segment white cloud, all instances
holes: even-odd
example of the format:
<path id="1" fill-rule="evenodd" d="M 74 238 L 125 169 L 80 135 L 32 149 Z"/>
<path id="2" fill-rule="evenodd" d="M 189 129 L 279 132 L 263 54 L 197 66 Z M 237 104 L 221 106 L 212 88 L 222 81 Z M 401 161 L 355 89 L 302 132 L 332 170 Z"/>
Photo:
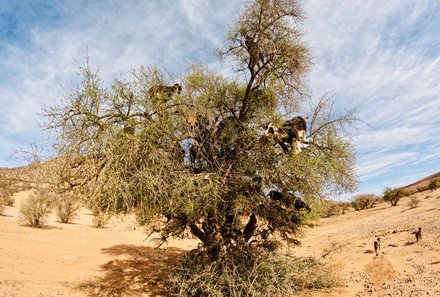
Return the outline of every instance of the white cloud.
<path id="1" fill-rule="evenodd" d="M 440 2 L 433 0 L 400 0 L 388 1 L 376 0 L 354 1 L 320 0 L 301 0 L 307 18 L 304 25 L 306 32 L 305 38 L 312 49 L 316 64 L 309 77 L 311 88 L 316 96 L 331 92 L 337 99 L 337 107 L 342 110 L 358 107 L 360 118 L 372 126 L 360 125 L 352 134 L 359 156 L 357 171 L 361 178 L 361 190 L 382 190 L 385 183 L 403 182 L 404 178 L 396 173 L 411 169 L 414 176 L 423 176 L 423 170 L 433 170 L 436 163 L 440 168 L 440 83 L 440 36 L 437 31 L 440 26 Z M 24 41 L 0 40 L 0 142 L 9 146 L 39 140 L 40 130 L 34 123 L 43 103 L 52 104 L 76 83 L 78 66 L 89 56 L 92 67 L 99 67 L 104 80 L 110 81 L 116 76 L 125 76 L 127 71 L 140 65 L 152 65 L 165 69 L 177 78 L 190 63 L 202 63 L 230 76 L 230 68 L 217 62 L 212 53 L 222 42 L 242 3 L 238 0 L 223 2 L 211 0 L 180 0 L 174 1 L 111 1 L 106 3 L 91 1 L 69 1 L 53 7 L 57 19 L 53 21 L 42 19 L 23 27 L 27 33 Z M 0 159 L 0 166 L 14 161 L 4 161 L 4 152 Z M 3 144 L 1 150 L 8 150 Z M 21 9 L 31 9 L 24 5 Z"/>
<path id="2" fill-rule="evenodd" d="M 438 153 L 440 146 L 440 85 L 437 80 L 440 75 L 440 37 L 434 28 L 440 27 L 440 4 L 435 1 L 411 1 L 407 0 L 385 1 L 374 0 L 358 1 L 335 1 L 308 0 L 303 2 L 308 18 L 306 22 L 307 38 L 313 49 L 316 65 L 309 80 L 316 95 L 330 91 L 334 93 L 340 109 L 358 108 L 360 118 L 371 126 L 359 125 L 359 129 L 353 131 L 353 137 L 359 156 L 357 171 L 361 180 L 361 189 L 366 191 L 379 183 L 378 178 L 391 183 L 400 181 L 395 172 L 405 171 L 405 167 L 417 166 L 418 173 L 429 175 L 432 169 L 427 162 L 433 162 L 440 167 L 440 158 Z"/>

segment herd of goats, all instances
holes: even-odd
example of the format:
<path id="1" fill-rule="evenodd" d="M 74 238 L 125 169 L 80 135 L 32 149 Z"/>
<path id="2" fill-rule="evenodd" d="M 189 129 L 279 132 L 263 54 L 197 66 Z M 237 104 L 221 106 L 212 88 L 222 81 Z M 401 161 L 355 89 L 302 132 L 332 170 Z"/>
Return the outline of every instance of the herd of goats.
<path id="1" fill-rule="evenodd" d="M 272 123 L 267 124 L 264 130 L 263 137 L 268 140 L 272 140 L 274 143 L 279 145 L 285 153 L 293 152 L 295 154 L 301 153 L 301 147 L 303 143 L 308 143 L 306 136 L 307 126 L 306 120 L 300 116 L 296 116 L 291 119 L 284 122 L 284 123 L 280 128 Z M 163 85 L 156 85 L 149 89 L 148 94 L 151 100 L 153 97 L 157 100 L 167 101 L 172 97 L 181 93 L 182 89 L 181 85 L 177 83 L 171 86 Z M 189 150 L 189 159 L 190 163 L 195 163 L 197 156 L 197 151 L 201 145 L 196 133 L 200 128 L 202 126 L 199 119 L 191 114 L 185 116 L 190 128 L 190 134 L 195 140 L 192 144 Z M 305 209 L 309 212 L 311 211 L 310 206 L 302 200 L 296 197 L 294 204 L 296 210 Z M 286 194 L 276 190 L 271 190 L 268 195 L 273 200 L 282 200 Z M 380 238 L 377 238 L 373 243 L 376 256 L 378 256 L 378 252 L 380 249 Z M 415 234 L 417 243 L 422 237 L 420 226 L 418 230 L 412 233 Z M 224 121 L 218 125 L 217 130 L 218 132 L 226 125 Z"/>
<path id="2" fill-rule="evenodd" d="M 307 124 L 305 119 L 300 116 L 295 116 L 289 120 L 285 121 L 283 125 L 279 127 L 272 123 L 267 124 L 262 135 L 263 139 L 270 141 L 281 147 L 284 153 L 292 153 L 297 154 L 301 152 L 301 148 L 304 143 L 308 143 L 306 139 Z M 207 134 L 206 127 L 209 125 L 207 120 L 192 114 L 185 114 L 186 121 L 189 126 L 189 133 L 184 136 L 188 139 L 192 139 L 188 151 L 187 160 L 194 168 L 200 154 L 201 146 L 209 146 L 212 141 L 205 139 Z M 148 90 L 148 94 L 149 98 L 157 102 L 164 103 L 171 99 L 172 97 L 180 94 L 182 90 L 182 86 L 177 83 L 173 85 L 155 85 Z M 216 124 L 214 132 L 218 135 L 223 133 L 223 129 L 228 129 L 227 126 L 236 124 L 235 118 L 229 117 Z M 273 200 L 284 200 L 286 195 L 291 196 L 290 191 L 283 191 L 271 190 L 267 195 Z M 295 197 L 294 202 L 294 206 L 296 210 L 305 209 L 310 212 L 311 209 L 309 205 L 299 198 Z M 229 154 L 233 154 L 233 152 L 224 152 L 225 155 Z M 180 144 L 177 149 L 180 151 Z M 221 148 L 226 150 L 231 148 Z"/>
<path id="3" fill-rule="evenodd" d="M 289 120 L 285 121 L 282 127 L 278 127 L 272 123 L 267 124 L 263 135 L 267 139 L 272 139 L 281 146 L 284 152 L 292 151 L 295 153 L 301 152 L 301 143 L 306 143 L 306 138 L 307 124 L 305 119 L 299 115 Z M 163 103 L 172 97 L 181 93 L 183 87 L 177 83 L 171 86 L 163 85 L 155 85 L 148 90 L 149 99 L 155 98 L 156 100 L 160 99 Z M 192 114 L 186 115 L 186 119 L 190 126 L 190 131 L 194 132 L 199 124 L 200 126 L 199 120 Z M 223 127 L 221 122 L 218 127 L 218 131 Z"/>

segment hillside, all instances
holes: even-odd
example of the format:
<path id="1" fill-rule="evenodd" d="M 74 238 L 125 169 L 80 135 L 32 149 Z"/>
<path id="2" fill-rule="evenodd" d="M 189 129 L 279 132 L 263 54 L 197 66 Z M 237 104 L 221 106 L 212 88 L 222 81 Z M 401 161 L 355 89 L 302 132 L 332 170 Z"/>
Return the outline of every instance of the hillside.
<path id="1" fill-rule="evenodd" d="M 403 187 L 402 188 L 410 190 L 417 190 L 417 188 L 427 186 L 432 179 L 439 179 L 440 177 L 440 172 L 438 172 L 436 173 L 421 179 L 415 182 L 410 184 Z"/>
<path id="2" fill-rule="evenodd" d="M 295 253 L 299 256 L 316 256 L 330 254 L 324 258 L 326 263 L 332 267 L 341 285 L 338 289 L 320 292 L 313 292 L 306 296 L 440 296 L 440 248 L 438 244 L 440 237 L 440 189 L 432 192 L 428 191 L 415 194 L 421 201 L 420 206 L 411 210 L 407 204 L 410 198 L 403 198 L 395 208 L 388 203 L 382 203 L 371 209 L 356 212 L 352 211 L 344 215 L 321 220 L 319 227 L 305 231 L 301 240 L 303 244 Z M 374 252 L 373 243 L 378 236 L 381 240 L 381 249 L 377 257 Z M 414 233 L 417 229 L 422 226 L 422 240 L 417 242 Z"/>

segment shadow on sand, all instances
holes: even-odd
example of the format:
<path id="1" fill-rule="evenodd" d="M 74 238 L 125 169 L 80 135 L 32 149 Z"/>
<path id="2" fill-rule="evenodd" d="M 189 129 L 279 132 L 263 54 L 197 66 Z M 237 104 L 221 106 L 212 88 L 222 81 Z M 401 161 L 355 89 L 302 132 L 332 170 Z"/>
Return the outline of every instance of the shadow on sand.
<path id="1" fill-rule="evenodd" d="M 116 257 L 101 266 L 102 276 L 97 277 L 80 284 L 77 289 L 84 292 L 91 297 L 112 296 L 143 296 L 148 293 L 148 296 L 167 296 L 165 281 L 169 275 L 170 270 L 177 262 L 179 258 L 183 255 L 184 251 L 176 248 L 158 249 L 142 246 L 121 244 L 102 249 L 102 253 Z"/>

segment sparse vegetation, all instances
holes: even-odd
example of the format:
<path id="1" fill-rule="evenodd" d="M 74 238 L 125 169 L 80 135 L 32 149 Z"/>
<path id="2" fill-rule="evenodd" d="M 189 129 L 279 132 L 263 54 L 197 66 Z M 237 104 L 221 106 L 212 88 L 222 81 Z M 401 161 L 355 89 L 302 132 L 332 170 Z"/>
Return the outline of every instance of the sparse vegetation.
<path id="1" fill-rule="evenodd" d="M 36 227 L 40 228 L 44 225 L 44 221 L 51 212 L 52 200 L 52 195 L 48 190 L 44 189 L 38 189 L 35 193 L 30 191 L 28 198 L 24 201 L 20 207 L 20 212 L 22 219 L 28 222 L 31 227 Z"/>
<path id="2" fill-rule="evenodd" d="M 390 202 L 392 206 L 396 206 L 398 202 L 401 198 L 406 197 L 410 195 L 410 192 L 407 190 L 403 188 L 393 188 L 395 189 L 390 188 L 386 188 L 384 192 L 383 200 L 387 202 Z"/>
<path id="3" fill-rule="evenodd" d="M 413 195 L 410 198 L 409 203 L 408 201 L 408 206 L 411 208 L 415 208 L 419 206 L 420 204 L 420 200 L 417 196 Z"/>
<path id="4" fill-rule="evenodd" d="M 378 203 L 382 200 L 382 198 L 376 195 L 372 194 L 362 194 L 355 196 L 355 197 L 351 204 L 354 209 L 359 211 L 360 210 L 368 209 L 369 208 L 373 208 L 374 205 Z"/>

